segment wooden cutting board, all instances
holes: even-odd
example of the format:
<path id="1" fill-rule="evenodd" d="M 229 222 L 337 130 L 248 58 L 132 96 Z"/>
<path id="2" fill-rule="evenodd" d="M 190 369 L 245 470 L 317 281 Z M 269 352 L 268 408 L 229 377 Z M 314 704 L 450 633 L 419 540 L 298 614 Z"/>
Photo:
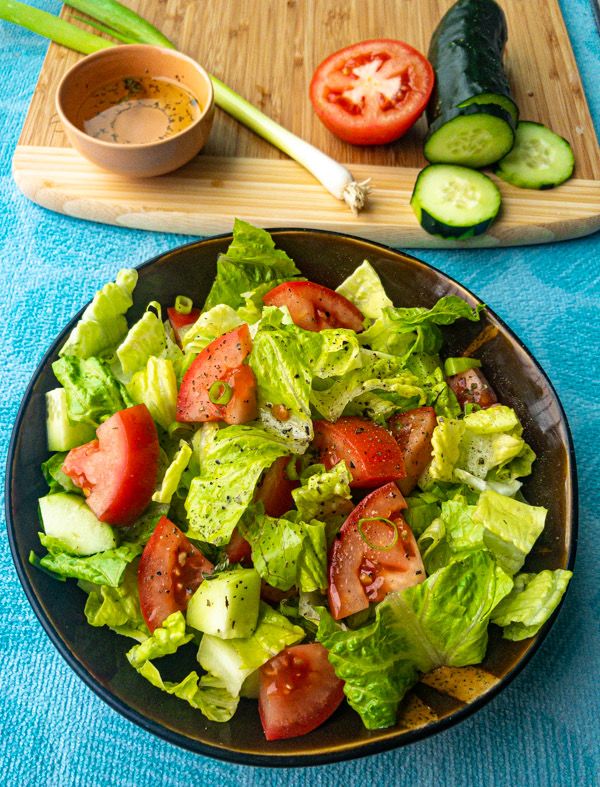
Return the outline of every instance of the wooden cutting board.
<path id="1" fill-rule="evenodd" d="M 584 92 L 557 0 L 502 0 L 510 32 L 505 62 L 522 118 L 543 122 L 572 143 L 576 160 L 575 178 L 555 190 L 542 191 L 522 190 L 500 182 L 503 199 L 502 215 L 487 234 L 460 244 L 434 238 L 420 228 L 408 204 L 418 170 L 425 165 L 421 145 L 427 127 L 423 117 L 406 137 L 391 145 L 364 149 L 338 141 L 321 125 L 313 112 L 306 92 L 314 69 L 325 56 L 350 43 L 369 38 L 400 38 L 426 53 L 431 33 L 452 0 L 142 0 L 126 1 L 159 27 L 178 47 L 282 124 L 347 165 L 357 179 L 372 178 L 373 192 L 368 209 L 355 218 L 302 168 L 219 110 L 208 146 L 193 162 L 172 175 L 151 179 L 127 179 L 97 170 L 68 145 L 54 108 L 54 94 L 61 76 L 80 56 L 55 44 L 50 45 L 13 160 L 14 179 L 24 194 L 41 206 L 76 217 L 123 226 L 196 235 L 229 232 L 236 216 L 262 226 L 311 227 L 347 232 L 395 246 L 412 247 L 521 245 L 583 236 L 600 228 L 600 153 Z"/>

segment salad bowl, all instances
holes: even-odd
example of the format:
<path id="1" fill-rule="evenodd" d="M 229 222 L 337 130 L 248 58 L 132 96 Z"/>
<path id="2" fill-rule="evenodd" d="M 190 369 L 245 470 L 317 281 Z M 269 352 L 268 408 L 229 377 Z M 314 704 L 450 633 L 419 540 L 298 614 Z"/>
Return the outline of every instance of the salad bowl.
<path id="1" fill-rule="evenodd" d="M 60 347 L 78 319 L 78 314 L 56 339 L 35 372 L 19 411 L 9 450 L 6 497 L 9 541 L 17 572 L 28 599 L 53 644 L 80 678 L 114 709 L 149 732 L 200 754 L 249 765 L 298 766 L 335 762 L 398 747 L 422 739 L 466 718 L 496 695 L 523 668 L 547 634 L 556 612 L 535 637 L 516 642 L 501 639 L 501 631 L 492 625 L 486 658 L 478 667 L 440 668 L 417 684 L 402 701 L 396 726 L 376 731 L 364 729 L 359 716 L 345 704 L 322 726 L 307 735 L 286 740 L 265 742 L 254 701 L 242 700 L 235 716 L 227 723 L 212 722 L 178 699 L 158 691 L 128 666 L 122 638 L 105 628 L 90 628 L 83 613 L 83 595 L 73 581 L 57 586 L 54 579 L 28 563 L 29 552 L 39 548 L 37 532 L 37 498 L 47 493 L 40 466 L 47 457 L 45 435 L 45 392 L 56 386 L 51 367 Z M 539 457 L 522 490 L 529 503 L 548 508 L 547 525 L 527 560 L 527 571 L 573 567 L 577 532 L 576 474 L 573 446 L 564 411 L 548 378 L 523 344 L 492 311 L 486 308 L 479 323 L 462 320 L 444 330 L 447 350 L 455 356 L 476 345 L 486 374 L 500 401 L 514 408 L 525 429 L 525 438 Z M 396 305 L 430 307 L 444 295 L 459 295 L 473 307 L 482 302 L 454 280 L 411 256 L 362 239 L 311 229 L 276 229 L 271 232 L 277 246 L 287 252 L 307 279 L 334 288 L 367 258 L 378 273 L 389 296 Z M 169 306 L 181 292 L 202 303 L 215 277 L 217 256 L 228 248 L 232 235 L 222 235 L 179 247 L 141 265 L 130 319 L 137 320 L 151 299 Z M 178 654 L 167 659 L 178 672 L 195 664 L 184 664 L 185 656 Z"/>

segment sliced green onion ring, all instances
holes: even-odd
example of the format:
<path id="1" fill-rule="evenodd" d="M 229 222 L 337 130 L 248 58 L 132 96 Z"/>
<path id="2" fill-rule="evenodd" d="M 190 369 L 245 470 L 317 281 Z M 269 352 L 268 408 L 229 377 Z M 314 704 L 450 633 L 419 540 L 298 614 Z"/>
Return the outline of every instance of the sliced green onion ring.
<path id="1" fill-rule="evenodd" d="M 179 314 L 186 315 L 190 313 L 193 307 L 193 301 L 189 297 L 182 295 L 178 295 L 175 300 L 175 309 Z"/>
<path id="2" fill-rule="evenodd" d="M 211 385 L 209 392 L 209 399 L 213 404 L 224 405 L 228 404 L 232 396 L 232 388 L 226 381 L 218 380 Z"/>
<path id="3" fill-rule="evenodd" d="M 169 426 L 167 430 L 169 437 L 173 438 L 178 437 L 189 437 L 190 433 L 194 431 L 196 425 L 192 424 L 174 421 Z"/>
<path id="4" fill-rule="evenodd" d="M 288 480 L 294 481 L 299 480 L 300 477 L 297 470 L 297 461 L 295 457 L 290 460 L 286 466 L 285 474 Z"/>
<path id="5" fill-rule="evenodd" d="M 452 376 L 474 368 L 478 368 L 481 367 L 481 362 L 479 359 L 468 357 L 450 357 L 445 360 L 444 365 L 445 376 Z"/>
<path id="6" fill-rule="evenodd" d="M 372 549 L 379 551 L 390 551 L 397 544 L 399 537 L 398 527 L 395 522 L 384 517 L 371 517 L 367 518 L 363 518 L 358 521 L 357 528 L 359 534 L 365 543 Z M 383 545 L 370 541 L 364 530 L 365 525 L 367 525 L 372 522 L 381 522 L 393 529 L 394 535 L 393 539 L 389 544 Z"/>
<path id="7" fill-rule="evenodd" d="M 157 301 L 152 301 L 147 305 L 146 311 L 152 311 L 160 321 L 162 312 L 160 303 Z"/>

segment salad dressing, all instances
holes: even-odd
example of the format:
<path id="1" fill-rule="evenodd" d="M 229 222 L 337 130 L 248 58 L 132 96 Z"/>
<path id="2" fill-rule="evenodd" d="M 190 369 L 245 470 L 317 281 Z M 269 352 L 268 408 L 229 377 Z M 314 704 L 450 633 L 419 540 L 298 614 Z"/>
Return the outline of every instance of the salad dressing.
<path id="1" fill-rule="evenodd" d="M 146 76 L 123 77 L 105 84 L 87 96 L 79 111 L 80 123 L 83 131 L 90 136 L 103 141 L 124 144 L 144 144 L 156 142 L 175 135 L 191 125 L 201 115 L 201 108 L 196 98 L 185 88 L 175 80 Z"/>

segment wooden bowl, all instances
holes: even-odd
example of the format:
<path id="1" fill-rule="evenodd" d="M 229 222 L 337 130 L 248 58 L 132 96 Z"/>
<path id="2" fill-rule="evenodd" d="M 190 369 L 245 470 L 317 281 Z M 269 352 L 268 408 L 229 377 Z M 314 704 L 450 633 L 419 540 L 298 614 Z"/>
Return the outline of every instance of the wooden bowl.
<path id="1" fill-rule="evenodd" d="M 56 108 L 69 141 L 85 157 L 103 169 L 129 177 L 152 177 L 170 172 L 189 162 L 206 144 L 213 123 L 214 109 L 213 87 L 208 73 L 191 58 L 174 50 L 154 46 L 137 44 L 117 46 L 101 50 L 82 59 L 65 74 L 59 85 L 56 96 Z M 145 75 L 177 82 L 196 99 L 200 107 L 199 115 L 190 125 L 177 133 L 160 140 L 133 144 L 106 141 L 89 135 L 83 130 L 82 105 L 94 91 L 120 78 L 139 77 Z M 152 122 L 151 118 L 141 122 Z"/>
<path id="2" fill-rule="evenodd" d="M 254 701 L 242 700 L 234 719 L 224 724 L 210 722 L 184 702 L 159 691 L 144 680 L 129 666 L 124 653 L 133 643 L 107 630 L 89 627 L 83 614 L 84 596 L 73 581 L 61 585 L 28 563 L 29 551 L 40 549 L 37 534 L 37 497 L 47 493 L 40 466 L 46 457 L 44 392 L 56 386 L 50 366 L 79 315 L 60 333 L 35 373 L 20 408 L 9 449 L 7 493 L 7 516 L 10 544 L 17 571 L 31 605 L 55 646 L 83 681 L 123 716 L 168 741 L 208 756 L 251 765 L 304 766 L 343 760 L 401 746 L 435 733 L 465 718 L 504 688 L 530 658 L 549 630 L 556 613 L 536 637 L 516 643 L 501 639 L 500 630 L 491 625 L 489 648 L 484 662 L 476 668 L 440 669 L 411 690 L 401 705 L 396 727 L 368 732 L 357 714 L 345 704 L 322 726 L 305 737 L 266 743 Z M 577 527 L 575 458 L 568 426 L 561 404 L 543 371 L 522 343 L 490 309 L 485 310 L 480 324 L 462 320 L 445 330 L 449 354 L 457 355 L 483 331 L 485 341 L 477 354 L 501 401 L 515 408 L 524 426 L 526 439 L 538 456 L 532 476 L 526 481 L 523 492 L 532 504 L 548 507 L 547 526 L 526 562 L 526 570 L 573 568 Z M 481 301 L 455 281 L 417 259 L 369 241 L 322 231 L 273 229 L 276 245 L 287 252 L 307 278 L 334 288 L 366 258 L 374 265 L 395 305 L 429 307 L 443 295 L 457 294 L 473 306 Z M 130 319 L 138 320 L 150 300 L 158 300 L 166 307 L 182 292 L 202 304 L 215 276 L 217 255 L 228 249 L 230 234 L 196 242 L 161 255 L 141 266 Z M 180 663 L 179 676 L 194 668 L 192 652 L 189 663 Z"/>

